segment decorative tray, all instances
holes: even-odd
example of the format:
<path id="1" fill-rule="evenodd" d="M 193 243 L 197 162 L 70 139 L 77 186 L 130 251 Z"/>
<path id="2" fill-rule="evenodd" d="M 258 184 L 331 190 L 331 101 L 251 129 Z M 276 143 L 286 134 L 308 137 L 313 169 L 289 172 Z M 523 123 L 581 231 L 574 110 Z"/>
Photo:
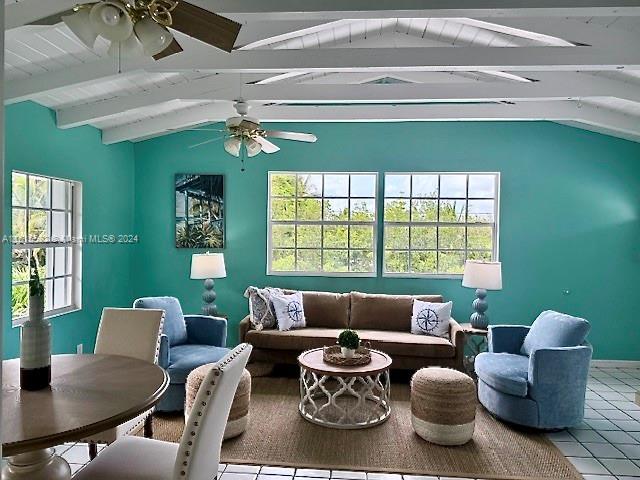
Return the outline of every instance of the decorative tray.
<path id="1" fill-rule="evenodd" d="M 350 366 L 365 365 L 371 362 L 371 354 L 369 349 L 362 346 L 357 349 L 352 357 L 348 358 L 341 353 L 341 347 L 337 344 L 332 346 L 327 346 L 323 348 L 323 360 L 327 363 L 342 366 Z"/>

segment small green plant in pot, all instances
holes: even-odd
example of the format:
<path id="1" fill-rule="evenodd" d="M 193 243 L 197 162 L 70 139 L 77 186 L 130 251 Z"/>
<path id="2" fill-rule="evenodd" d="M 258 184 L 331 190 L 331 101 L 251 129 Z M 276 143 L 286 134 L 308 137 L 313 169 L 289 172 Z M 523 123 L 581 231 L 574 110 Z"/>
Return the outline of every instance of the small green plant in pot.
<path id="1" fill-rule="evenodd" d="M 355 352 L 360 344 L 360 340 L 359 336 L 356 331 L 352 330 L 345 330 L 340 333 L 338 339 L 338 343 L 340 346 L 342 355 L 346 358 L 352 358 Z"/>

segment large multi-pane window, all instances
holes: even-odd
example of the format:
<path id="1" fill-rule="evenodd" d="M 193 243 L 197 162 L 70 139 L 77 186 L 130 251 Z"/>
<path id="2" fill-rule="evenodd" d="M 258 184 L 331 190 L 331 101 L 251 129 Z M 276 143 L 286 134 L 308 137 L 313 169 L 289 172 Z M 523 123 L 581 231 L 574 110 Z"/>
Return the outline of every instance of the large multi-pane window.
<path id="1" fill-rule="evenodd" d="M 28 316 L 30 265 L 38 269 L 39 276 L 45 287 L 45 316 L 51 316 L 80 308 L 81 242 L 75 240 L 80 237 L 81 186 L 78 182 L 13 171 L 12 176 L 12 313 L 14 324 L 20 323 Z"/>
<path id="2" fill-rule="evenodd" d="M 457 275 L 463 273 L 465 259 L 497 260 L 498 214 L 499 173 L 386 173 L 384 181 L 384 252 L 383 267 L 385 275 Z"/>
<path id="3" fill-rule="evenodd" d="M 269 183 L 268 274 L 375 276 L 376 268 L 377 173 L 307 173 L 269 172 Z"/>

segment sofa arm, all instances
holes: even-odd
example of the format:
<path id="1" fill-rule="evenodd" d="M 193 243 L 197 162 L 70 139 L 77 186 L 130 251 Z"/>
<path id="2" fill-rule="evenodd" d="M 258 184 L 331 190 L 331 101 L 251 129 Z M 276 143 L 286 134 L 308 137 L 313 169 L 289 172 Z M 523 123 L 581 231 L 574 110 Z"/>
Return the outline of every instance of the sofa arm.
<path id="1" fill-rule="evenodd" d="M 223 318 L 203 315 L 185 315 L 184 317 L 186 322 L 188 343 L 222 347 L 226 347 L 227 327 L 227 320 Z"/>
<path id="2" fill-rule="evenodd" d="M 519 354 L 525 338 L 530 329 L 528 326 L 512 325 L 500 325 L 496 326 L 489 326 L 487 339 L 488 347 L 488 351 L 494 353 L 502 353 Z"/>
<path id="3" fill-rule="evenodd" d="M 158 365 L 164 369 L 168 368 L 170 360 L 170 352 L 168 336 L 163 333 L 160 338 L 160 342 L 158 360 Z"/>
<path id="4" fill-rule="evenodd" d="M 240 343 L 245 342 L 246 335 L 248 331 L 252 328 L 252 325 L 250 319 L 250 315 L 247 315 L 239 324 L 239 339 Z"/>
<path id="5" fill-rule="evenodd" d="M 460 324 L 455 320 L 451 317 L 450 324 L 450 339 L 455 348 L 455 362 L 457 370 L 463 371 L 464 367 L 464 356 L 466 341 L 466 337 L 464 332 Z"/>

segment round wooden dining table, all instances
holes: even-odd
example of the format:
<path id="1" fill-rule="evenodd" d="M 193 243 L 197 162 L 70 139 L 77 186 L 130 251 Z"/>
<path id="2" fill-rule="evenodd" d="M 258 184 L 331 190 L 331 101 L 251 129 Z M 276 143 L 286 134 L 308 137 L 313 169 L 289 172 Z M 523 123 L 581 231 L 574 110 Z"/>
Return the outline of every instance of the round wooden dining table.
<path id="1" fill-rule="evenodd" d="M 2 455 L 8 459 L 2 471 L 2 480 L 28 479 L 33 480 L 67 480 L 71 478 L 71 469 L 67 462 L 55 453 L 54 446 L 67 442 L 76 441 L 112 428 L 137 416 L 155 405 L 168 387 L 169 379 L 165 371 L 156 365 L 129 357 L 109 355 L 54 355 L 52 359 L 52 379 L 50 387 L 39 391 L 20 390 L 20 368 L 19 359 L 2 361 Z"/>

